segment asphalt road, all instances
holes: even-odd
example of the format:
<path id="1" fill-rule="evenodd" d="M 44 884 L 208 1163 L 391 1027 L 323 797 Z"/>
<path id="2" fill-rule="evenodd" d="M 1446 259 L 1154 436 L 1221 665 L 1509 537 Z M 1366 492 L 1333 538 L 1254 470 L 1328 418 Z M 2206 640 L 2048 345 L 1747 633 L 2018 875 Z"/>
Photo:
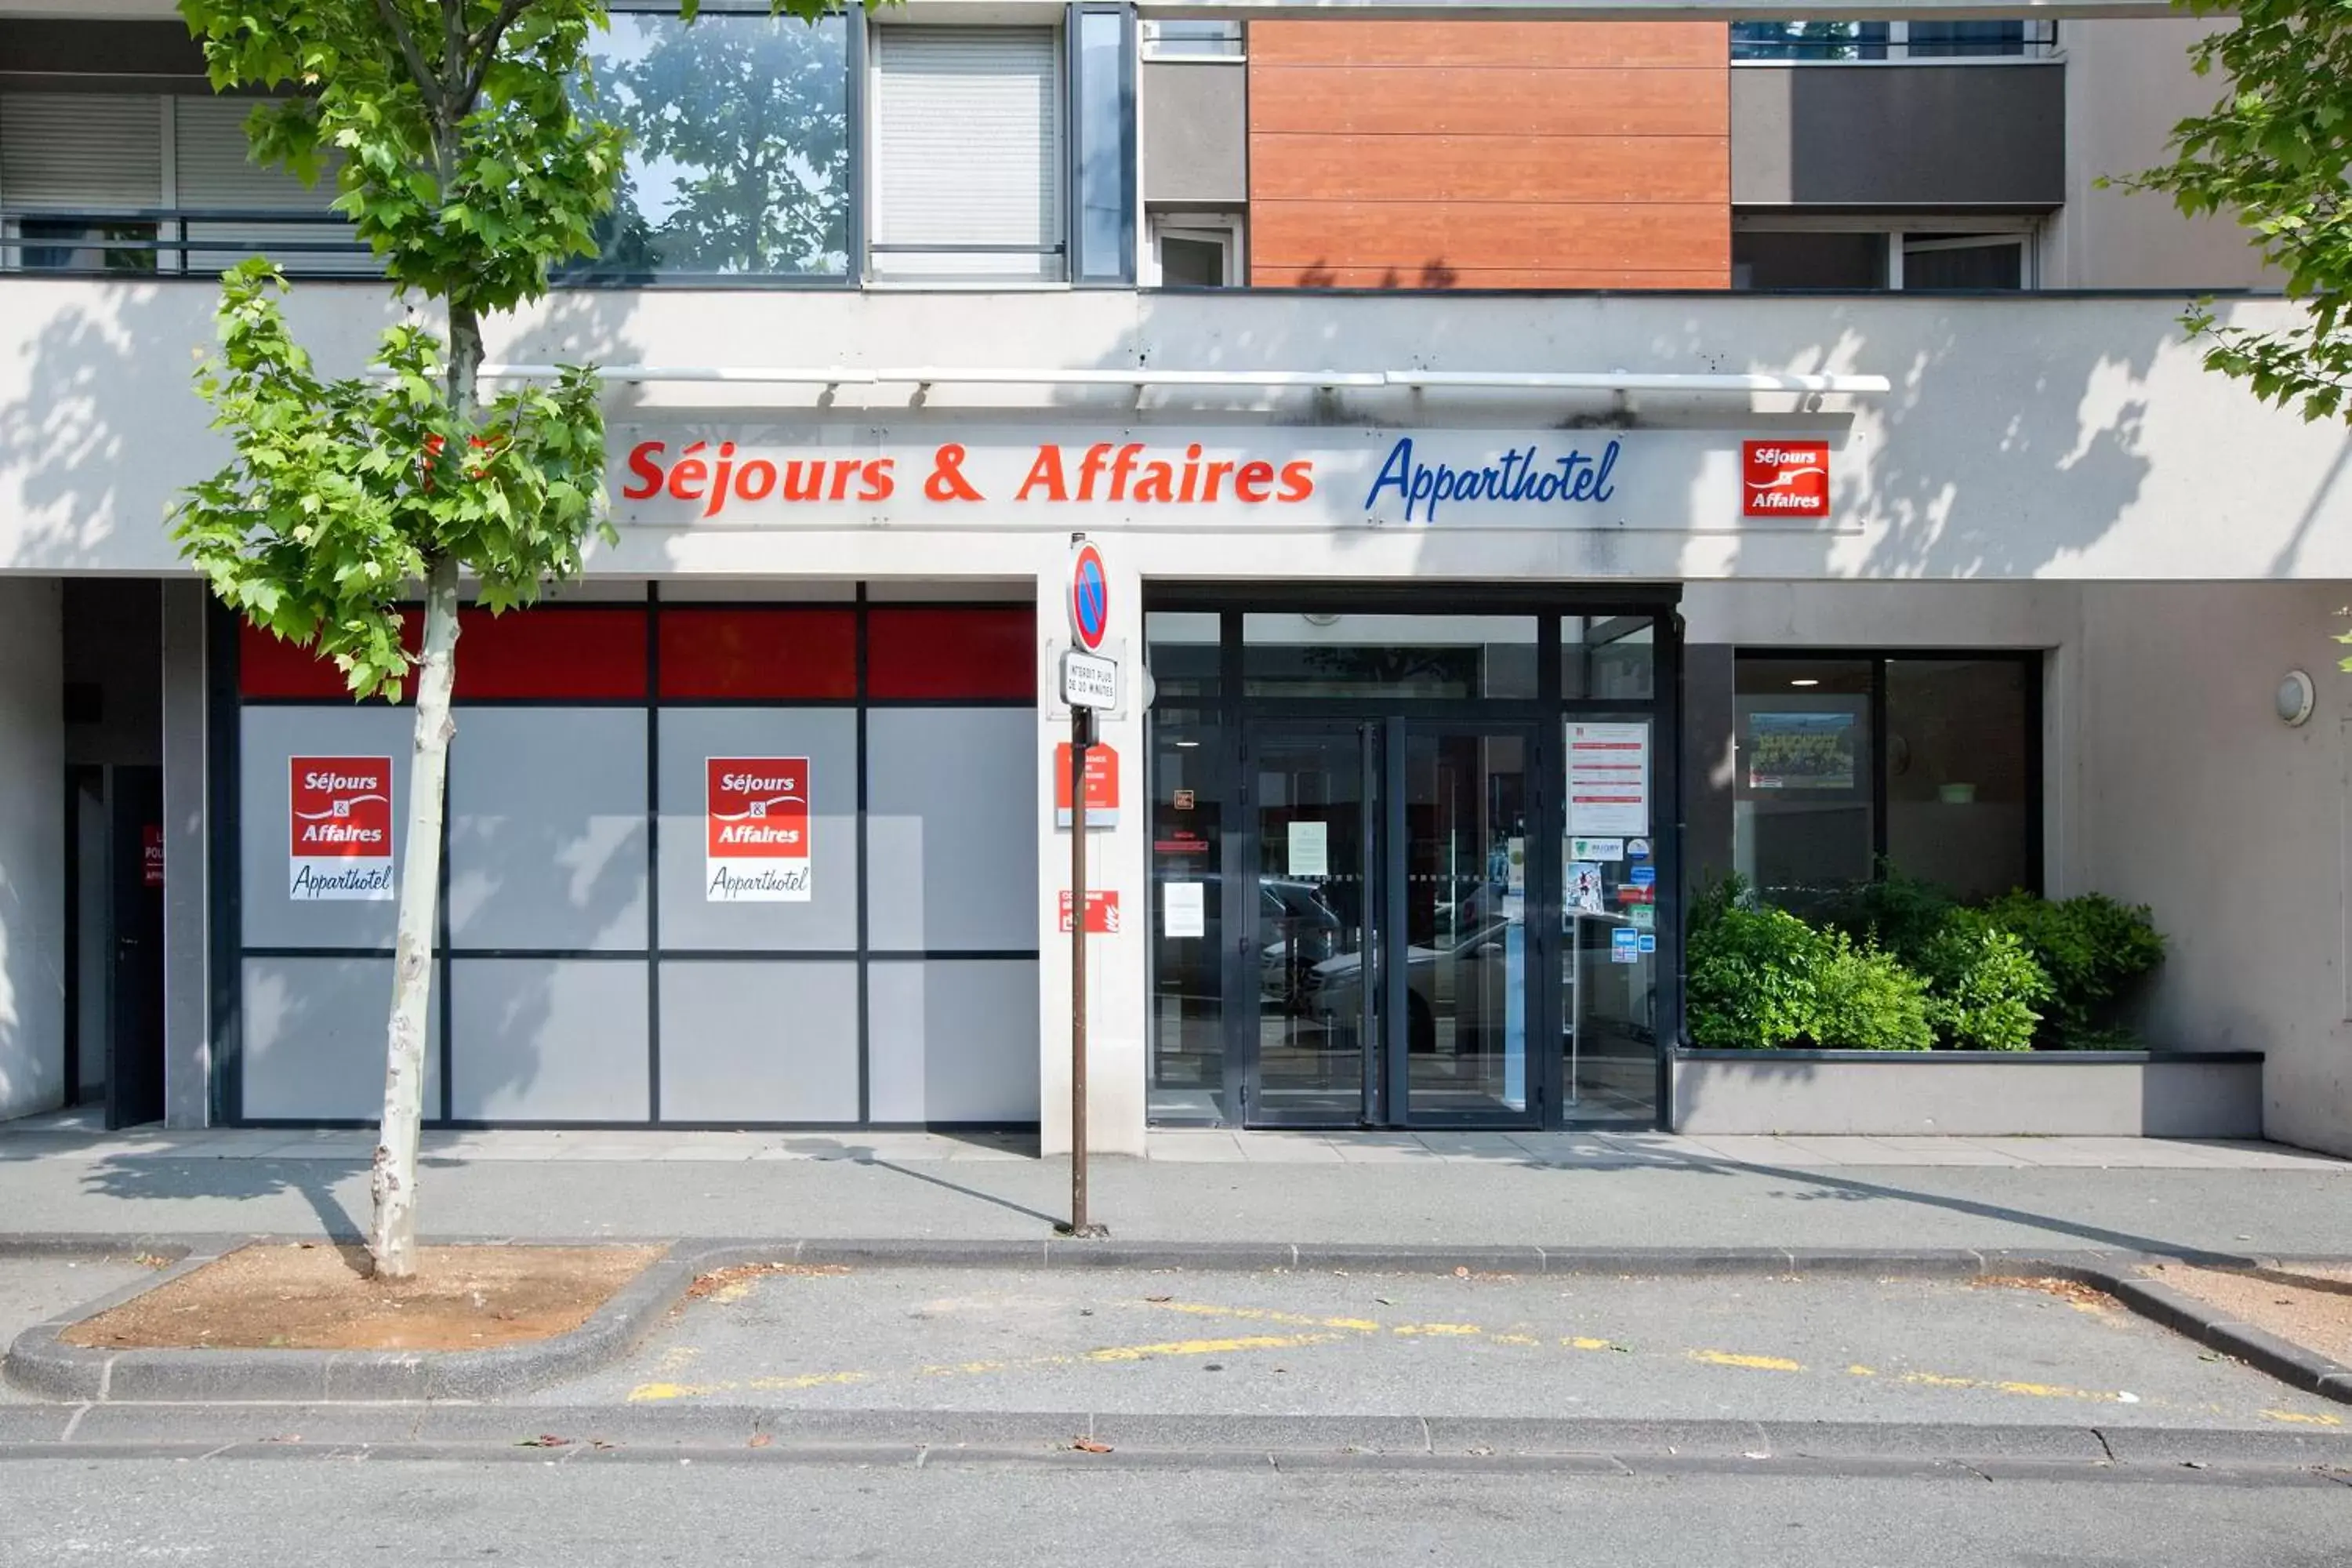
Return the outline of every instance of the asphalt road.
<path id="1" fill-rule="evenodd" d="M 1211 1415 L 1384 1415 L 2063 1425 L 2343 1432 L 2352 1410 L 2301 1393 L 2185 1340 L 2096 1294 L 2063 1286 L 1822 1276 L 1613 1277 L 1094 1269 L 1000 1270 L 887 1268 L 726 1275 L 616 1365 L 531 1396 L 544 1405 L 663 1407 L 746 1405 L 811 1410 L 1076 1411 Z"/>
<path id="2" fill-rule="evenodd" d="M 2221 1563 L 2296 1568 L 2339 1568 L 2352 1531 L 2352 1487 L 2325 1480 L 2268 1486 L 2223 1473 L 2176 1483 L 1696 1475 L 1640 1476 L 1204 1468 L 1089 1473 L 1071 1464 L 913 1468 L 772 1463 L 349 1462 L 264 1458 L 208 1464 L 130 1459 L 0 1463 L 9 1521 L 0 1534 L 0 1566 L 42 1568 L 153 1562 L 202 1565 L 563 1563 L 568 1568 L 656 1568 L 659 1564 L 870 1563 L 899 1568 L 1179 1563 L 1192 1568 L 1430 1563 L 1776 1568 L 1999 1568 L 2002 1567 L 2204 1568 Z"/>

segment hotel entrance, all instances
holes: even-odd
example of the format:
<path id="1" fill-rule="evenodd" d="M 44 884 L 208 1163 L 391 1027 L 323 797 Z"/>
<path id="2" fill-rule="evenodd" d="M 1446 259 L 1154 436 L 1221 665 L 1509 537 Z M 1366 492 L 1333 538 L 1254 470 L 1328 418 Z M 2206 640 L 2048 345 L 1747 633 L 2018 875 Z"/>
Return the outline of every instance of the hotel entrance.
<path id="1" fill-rule="evenodd" d="M 1158 1122 L 1300 1128 L 1536 1128 L 1598 1122 L 1653 1124 L 1660 1103 L 1661 1041 L 1672 1038 L 1676 920 L 1670 704 L 1675 651 L 1671 594 L 1571 606 L 1490 589 L 1458 611 L 1349 600 L 1301 609 L 1232 595 L 1213 609 L 1153 598 L 1146 624 L 1157 696 L 1151 715 L 1152 1116 Z"/>

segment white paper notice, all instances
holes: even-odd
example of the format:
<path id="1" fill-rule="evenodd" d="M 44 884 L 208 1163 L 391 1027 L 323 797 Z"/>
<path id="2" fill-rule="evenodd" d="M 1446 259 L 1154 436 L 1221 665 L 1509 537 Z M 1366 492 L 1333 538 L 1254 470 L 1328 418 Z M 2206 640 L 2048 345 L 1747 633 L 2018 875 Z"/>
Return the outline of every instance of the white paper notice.
<path id="1" fill-rule="evenodd" d="M 1647 836 L 1650 831 L 1650 725 L 1645 722 L 1595 722 L 1568 724 L 1570 833 L 1580 836 Z"/>
<path id="2" fill-rule="evenodd" d="M 1162 935 L 1171 938 L 1202 938 L 1205 934 L 1205 912 L 1204 884 L 1197 881 L 1181 882 L 1163 882 Z"/>
<path id="3" fill-rule="evenodd" d="M 1288 876 L 1295 879 L 1323 878 L 1328 876 L 1328 825 L 1320 822 L 1294 822 L 1287 826 Z"/>

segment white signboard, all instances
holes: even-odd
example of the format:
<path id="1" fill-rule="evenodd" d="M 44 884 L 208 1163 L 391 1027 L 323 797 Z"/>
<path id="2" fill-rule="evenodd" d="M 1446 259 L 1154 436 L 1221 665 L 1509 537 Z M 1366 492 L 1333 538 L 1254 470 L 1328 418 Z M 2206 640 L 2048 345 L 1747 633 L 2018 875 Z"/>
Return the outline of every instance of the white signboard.
<path id="1" fill-rule="evenodd" d="M 1061 664 L 1063 701 L 1067 707 L 1100 710 L 1117 709 L 1118 702 L 1119 668 L 1118 660 L 1072 648 L 1063 651 Z"/>
<path id="2" fill-rule="evenodd" d="M 1323 822 L 1293 822 L 1287 826 L 1287 874 L 1294 879 L 1319 879 L 1329 876 L 1328 852 L 1328 825 Z"/>
<path id="3" fill-rule="evenodd" d="M 1646 722 L 1570 722 L 1568 729 L 1569 830 L 1572 836 L 1644 837 L 1650 833 L 1650 725 Z"/>
<path id="4" fill-rule="evenodd" d="M 1146 426 L 1058 431 L 1050 426 L 958 428 L 952 439 L 913 421 L 903 426 L 818 423 L 784 426 L 617 426 L 611 431 L 608 482 L 616 521 L 625 526 L 673 529 L 990 528 L 1079 530 L 1418 529 L 1650 530 L 1679 532 L 1827 529 L 1835 516 L 1743 517 L 1742 443 L 1737 431 L 1603 429 L 1500 431 L 1290 426 Z"/>
<path id="5" fill-rule="evenodd" d="M 1205 903 L 1204 884 L 1197 881 L 1172 881 L 1163 883 L 1162 934 L 1171 938 L 1202 938 L 1205 934 Z"/>

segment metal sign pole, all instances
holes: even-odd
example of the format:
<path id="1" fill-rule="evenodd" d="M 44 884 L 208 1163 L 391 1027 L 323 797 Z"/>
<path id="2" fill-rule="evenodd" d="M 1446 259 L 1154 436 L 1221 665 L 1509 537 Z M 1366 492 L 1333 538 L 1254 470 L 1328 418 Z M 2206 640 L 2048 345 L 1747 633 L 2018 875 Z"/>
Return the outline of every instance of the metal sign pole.
<path id="1" fill-rule="evenodd" d="M 1087 1038 L 1086 951 L 1087 900 L 1087 810 L 1086 785 L 1087 756 L 1093 742 L 1094 714 L 1091 709 L 1074 706 L 1071 710 L 1070 799 L 1072 803 L 1071 944 L 1072 979 L 1071 1028 L 1072 1041 L 1071 1195 L 1068 1234 L 1074 1237 L 1097 1237 L 1106 1234 L 1105 1228 L 1089 1223 L 1087 1208 Z"/>

